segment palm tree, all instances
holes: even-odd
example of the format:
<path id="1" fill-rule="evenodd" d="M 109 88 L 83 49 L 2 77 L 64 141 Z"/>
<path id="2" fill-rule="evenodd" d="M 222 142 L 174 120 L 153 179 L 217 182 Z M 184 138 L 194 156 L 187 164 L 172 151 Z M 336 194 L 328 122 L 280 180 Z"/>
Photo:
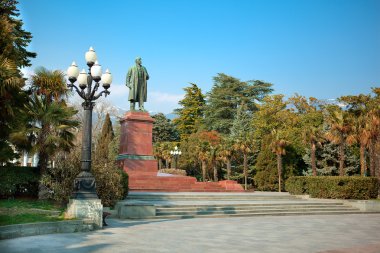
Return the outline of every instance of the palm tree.
<path id="1" fill-rule="evenodd" d="M 248 168 L 248 154 L 252 151 L 251 147 L 251 143 L 249 138 L 244 138 L 246 139 L 237 139 L 234 145 L 233 146 L 234 150 L 238 152 L 241 152 L 243 156 L 243 169 L 245 190 L 247 190 Z"/>
<path id="2" fill-rule="evenodd" d="M 206 182 L 207 178 L 207 172 L 206 174 L 207 168 L 207 160 L 209 156 L 208 152 L 206 151 L 202 148 L 198 148 L 197 153 L 198 158 L 201 163 L 202 177 L 203 181 Z"/>
<path id="3" fill-rule="evenodd" d="M 64 101 L 58 102 L 54 101 L 50 103 L 46 103 L 46 99 L 34 93 L 31 97 L 29 102 L 26 106 L 26 115 L 28 124 L 16 132 L 11 135 L 11 139 L 15 142 L 20 144 L 29 142 L 31 145 L 31 151 L 39 154 L 39 165 L 42 175 L 46 173 L 50 158 L 60 151 L 69 151 L 74 145 L 73 141 L 75 140 L 74 130 L 80 123 L 73 118 L 77 111 L 72 108 L 67 106 Z"/>
<path id="4" fill-rule="evenodd" d="M 313 111 L 315 112 L 310 112 L 307 114 L 305 114 L 305 118 L 309 118 L 307 123 L 306 123 L 302 132 L 304 144 L 305 143 L 310 145 L 311 158 L 311 162 L 312 172 L 313 176 L 317 176 L 316 157 L 316 150 L 317 146 L 320 146 L 324 139 L 323 140 L 322 125 L 323 119 L 322 114 L 317 111 Z"/>
<path id="5" fill-rule="evenodd" d="M 161 170 L 163 168 L 162 161 L 164 158 L 164 153 L 163 155 L 164 150 L 163 143 L 161 142 L 156 142 L 154 145 L 154 155 L 156 158 L 158 162 L 158 169 Z"/>
<path id="6" fill-rule="evenodd" d="M 169 169 L 169 164 L 171 163 L 172 159 L 172 155 L 170 154 L 170 150 L 172 150 L 176 144 L 175 144 L 171 142 L 163 142 L 160 144 L 161 156 L 162 158 L 165 162 L 165 168 L 168 169 Z"/>
<path id="7" fill-rule="evenodd" d="M 330 124 L 330 128 L 325 136 L 328 140 L 335 144 L 339 146 L 339 175 L 343 177 L 345 173 L 344 169 L 345 153 L 345 147 L 347 142 L 347 138 L 349 135 L 352 128 L 352 124 L 349 120 L 348 113 L 343 111 L 340 107 L 334 105 L 327 107 L 329 113 L 327 119 L 328 123 Z"/>
<path id="8" fill-rule="evenodd" d="M 41 67 L 36 69 L 35 73 L 32 77 L 31 83 L 31 87 L 32 91 L 45 97 L 48 104 L 54 100 L 57 101 L 61 99 L 65 95 L 70 91 L 67 89 L 63 72 L 58 70 L 50 71 L 45 68 Z"/>
<path id="9" fill-rule="evenodd" d="M 219 146 L 219 150 L 217 159 L 221 161 L 226 164 L 227 170 L 227 180 L 230 180 L 231 176 L 231 163 L 233 152 L 233 143 L 228 139 L 224 138 Z"/>
<path id="10" fill-rule="evenodd" d="M 49 155 L 56 152 L 53 150 L 46 150 L 46 146 L 54 135 L 54 131 L 57 131 L 59 126 L 66 130 L 61 123 L 61 119 L 53 117 L 60 115 L 65 116 L 62 120 L 71 122 L 68 126 L 70 130 L 79 124 L 78 122 L 71 119 L 71 117 L 77 112 L 72 109 L 67 107 L 64 102 L 60 102 L 63 96 L 69 92 L 66 86 L 64 75 L 61 71 L 57 70 L 51 71 L 43 67 L 36 69 L 35 73 L 31 78 L 31 91 L 34 93 L 27 108 L 26 108 L 29 114 L 31 120 L 38 124 L 40 126 L 37 135 L 38 137 L 35 148 L 39 155 L 39 166 L 42 174 L 46 171 Z M 65 131 L 61 132 L 69 134 L 69 133 Z"/>
<path id="11" fill-rule="evenodd" d="M 369 145 L 370 165 L 370 175 L 375 177 L 376 173 L 376 156 L 378 155 L 376 151 L 376 146 L 379 145 L 380 131 L 380 115 L 378 110 L 374 109 L 373 109 L 369 111 L 368 116 L 367 128 L 369 133 Z"/>
<path id="12" fill-rule="evenodd" d="M 286 154 L 286 150 L 285 149 L 288 144 L 288 143 L 285 139 L 281 138 L 278 131 L 274 130 L 272 130 L 271 137 L 272 140 L 270 145 L 272 152 L 276 154 L 277 160 L 278 177 L 279 187 L 279 192 L 281 192 L 282 184 L 282 173 L 283 169 L 282 160 L 282 156 Z"/>
<path id="13" fill-rule="evenodd" d="M 218 146 L 210 146 L 210 155 L 211 165 L 213 169 L 213 173 L 214 181 L 216 182 L 218 181 L 217 164 L 217 155 L 219 151 L 218 148 Z"/>
<path id="14" fill-rule="evenodd" d="M 370 146 L 371 140 L 370 124 L 367 123 L 369 119 L 367 115 L 359 115 L 358 117 L 354 116 L 352 119 L 353 123 L 351 131 L 347 138 L 347 143 L 350 145 L 357 143 L 359 143 L 360 147 L 360 160 L 361 176 L 365 176 L 367 170 L 366 155 L 366 149 Z"/>
<path id="15" fill-rule="evenodd" d="M 215 161 L 216 157 L 216 149 L 218 146 L 220 142 L 220 135 L 215 131 L 204 131 L 197 134 L 198 138 L 198 142 L 195 148 L 198 159 L 201 163 L 203 181 L 206 181 L 207 161 L 211 161 L 210 162 L 213 167 L 214 173 L 214 180 L 217 181 L 217 173 Z"/>

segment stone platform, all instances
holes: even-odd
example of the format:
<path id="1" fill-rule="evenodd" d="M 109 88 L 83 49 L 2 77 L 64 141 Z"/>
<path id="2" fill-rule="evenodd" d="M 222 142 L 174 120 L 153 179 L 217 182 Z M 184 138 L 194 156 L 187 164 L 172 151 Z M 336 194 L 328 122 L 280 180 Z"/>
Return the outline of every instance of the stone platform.
<path id="1" fill-rule="evenodd" d="M 203 218 L 238 217 L 251 216 L 275 216 L 328 215 L 336 215 L 372 213 L 380 213 L 380 209 L 363 209 L 353 204 L 353 201 L 336 200 L 326 199 L 316 199 L 304 198 L 304 196 L 295 196 L 288 193 L 268 192 L 248 192 L 240 193 L 206 192 L 191 192 L 187 193 L 183 192 L 169 193 L 158 192 L 154 193 L 150 192 L 131 192 L 125 200 L 119 201 L 115 207 L 116 213 L 115 217 L 123 219 L 170 219 Z"/>
<path id="2" fill-rule="evenodd" d="M 130 191 L 157 192 L 244 192 L 242 186 L 235 181 L 227 180 L 216 182 L 199 182 L 193 177 L 158 173 L 158 165 L 153 154 L 152 135 L 152 131 L 154 119 L 150 117 L 149 113 L 138 111 L 128 111 L 120 121 L 121 125 L 121 134 L 118 160 L 123 168 L 129 175 L 129 187 Z"/>

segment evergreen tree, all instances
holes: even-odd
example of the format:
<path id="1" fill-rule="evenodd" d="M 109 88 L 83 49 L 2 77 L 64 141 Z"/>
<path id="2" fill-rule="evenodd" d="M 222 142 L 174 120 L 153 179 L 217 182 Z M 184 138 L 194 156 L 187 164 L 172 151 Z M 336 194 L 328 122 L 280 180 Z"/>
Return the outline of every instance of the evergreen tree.
<path id="1" fill-rule="evenodd" d="M 16 18 L 20 15 L 16 5 L 19 3 L 15 0 L 0 0 L 0 49 L 1 55 L 16 64 L 17 67 L 25 67 L 30 66 L 30 58 L 35 58 L 37 53 L 30 52 L 26 49 L 31 41 L 32 37 L 31 33 L 26 31 L 22 28 L 23 24 L 22 20 Z"/>
<path id="2" fill-rule="evenodd" d="M 116 160 L 118 153 L 120 133 L 119 128 L 116 134 L 114 133 L 109 114 L 107 114 L 103 124 L 101 133 L 100 134 L 93 161 L 92 170 L 96 180 L 96 187 L 97 193 L 104 206 L 112 206 L 119 200 L 124 198 L 127 193 L 127 174 L 117 165 Z"/>
<path id="3" fill-rule="evenodd" d="M 276 166 L 276 158 L 275 154 L 271 151 L 270 142 L 268 137 L 264 137 L 261 142 L 260 151 L 257 156 L 255 167 L 256 169 L 256 173 L 254 177 L 255 186 L 257 190 L 264 191 L 276 191 L 279 185 L 278 182 L 278 176 Z"/>
<path id="4" fill-rule="evenodd" d="M 257 110 L 257 102 L 261 101 L 263 97 L 272 91 L 270 83 L 266 83 L 262 81 L 254 80 L 243 82 L 236 78 L 222 73 L 219 73 L 214 79 L 214 84 L 212 90 L 207 95 L 208 97 L 205 109 L 205 125 L 210 130 L 215 130 L 223 134 L 229 134 L 239 106 L 244 103 L 247 107 L 247 111 L 252 112 Z"/>
<path id="5" fill-rule="evenodd" d="M 278 189 L 282 189 L 281 179 L 286 179 L 286 176 L 295 173 L 296 168 L 300 167 L 302 158 L 301 148 L 301 134 L 299 124 L 299 118 L 292 109 L 287 108 L 288 102 L 283 100 L 283 95 L 275 95 L 265 97 L 259 106 L 259 110 L 255 113 L 252 122 L 255 131 L 253 132 L 254 138 L 261 148 L 258 154 L 257 161 L 255 167 L 257 171 L 255 178 L 255 183 L 259 189 L 266 189 L 275 190 L 274 186 L 278 186 Z M 271 155 L 270 152 L 274 152 L 275 156 Z M 268 181 L 269 178 L 275 181 Z M 292 145 L 290 149 L 288 143 Z"/>
<path id="6" fill-rule="evenodd" d="M 154 117 L 153 129 L 152 133 L 153 137 L 153 143 L 164 142 L 170 142 L 179 141 L 179 134 L 173 123 L 172 123 L 170 119 L 166 118 L 166 117 L 163 113 L 159 113 L 152 116 L 153 119 Z"/>
<path id="7" fill-rule="evenodd" d="M 233 140 L 233 148 L 236 152 L 240 153 L 243 157 L 243 170 L 245 190 L 247 190 L 248 170 L 248 154 L 252 152 L 254 148 L 254 145 L 252 135 L 252 131 L 253 131 L 251 123 L 252 118 L 247 109 L 247 106 L 242 102 L 238 109 L 237 114 L 232 126 L 230 138 Z"/>
<path id="8" fill-rule="evenodd" d="M 112 141 L 115 135 L 112 127 L 112 123 L 110 119 L 110 115 L 107 113 L 104 121 L 100 135 L 98 139 L 96 148 L 95 153 L 95 159 L 101 160 L 103 159 L 107 160 L 110 158 L 109 155 L 109 150 L 110 144 Z"/>
<path id="9" fill-rule="evenodd" d="M 17 156 L 10 144 L 10 140 L 9 135 L 19 127 L 25 125 L 25 123 L 20 123 L 19 119 L 23 112 L 24 106 L 27 102 L 27 96 L 23 90 L 25 83 L 19 68 L 27 66 L 30 66 L 30 58 L 34 58 L 36 54 L 26 49 L 32 38 L 31 34 L 22 28 L 23 24 L 22 20 L 17 19 L 19 12 L 16 6 L 18 1 L 12 0 L 0 0 L 0 130 L 0 162 L 7 162 Z"/>
<path id="10" fill-rule="evenodd" d="M 205 101 L 205 97 L 202 93 L 201 89 L 194 83 L 189 83 L 192 85 L 183 89 L 185 90 L 185 98 L 178 102 L 183 108 L 176 109 L 175 113 L 179 116 L 173 120 L 173 122 L 177 128 L 181 138 L 181 140 L 186 140 L 189 136 L 191 134 L 196 132 L 203 121 Z"/>

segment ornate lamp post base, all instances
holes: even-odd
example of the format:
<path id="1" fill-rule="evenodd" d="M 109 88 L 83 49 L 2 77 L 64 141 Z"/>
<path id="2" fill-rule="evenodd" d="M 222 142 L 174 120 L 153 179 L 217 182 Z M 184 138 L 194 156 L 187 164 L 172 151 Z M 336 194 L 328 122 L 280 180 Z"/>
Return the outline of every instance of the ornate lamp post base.
<path id="1" fill-rule="evenodd" d="M 65 215 L 66 218 L 70 218 L 87 219 L 91 220 L 97 228 L 102 228 L 103 224 L 103 206 L 100 199 L 70 199 L 68 205 Z"/>
<path id="2" fill-rule="evenodd" d="M 96 192 L 96 188 L 95 179 L 91 172 L 83 171 L 75 178 L 74 183 L 74 190 L 72 194 L 71 198 L 76 199 L 98 199 L 97 193 Z"/>

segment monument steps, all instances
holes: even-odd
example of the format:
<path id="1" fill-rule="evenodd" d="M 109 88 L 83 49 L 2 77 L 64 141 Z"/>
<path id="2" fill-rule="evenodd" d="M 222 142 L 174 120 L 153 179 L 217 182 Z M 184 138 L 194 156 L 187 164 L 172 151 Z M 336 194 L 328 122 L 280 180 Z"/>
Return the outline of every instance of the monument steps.
<path id="1" fill-rule="evenodd" d="M 291 200 L 306 201 L 300 199 L 295 196 L 284 193 L 282 194 L 262 194 L 257 192 L 253 193 L 236 193 L 216 194 L 212 193 L 192 194 L 180 193 L 176 194 L 154 193 L 144 194 L 146 193 L 136 193 L 132 192 L 127 196 L 126 200 L 131 200 L 154 201 L 196 201 L 200 200 L 213 201 L 221 200 L 232 201 L 257 201 L 266 200 L 270 201 L 275 200 Z"/>
<path id="2" fill-rule="evenodd" d="M 213 213 L 209 214 L 204 214 L 182 215 L 176 215 L 156 216 L 146 217 L 146 219 L 177 219 L 200 218 L 213 218 L 236 217 L 259 216 L 288 216 L 293 215 L 291 216 L 300 215 L 326 215 L 349 214 L 356 214 L 369 213 L 367 212 L 363 212 L 358 210 L 356 211 L 342 211 L 344 210 L 334 211 L 330 210 L 326 211 L 285 211 L 279 212 L 281 211 L 275 211 L 263 210 L 262 212 L 258 212 L 254 213 L 251 212 L 247 213 L 229 213 L 217 214 Z"/>
<path id="3" fill-rule="evenodd" d="M 130 191 L 137 191 L 164 192 L 242 192 L 242 187 L 238 184 L 233 181 L 228 183 L 224 183 L 224 181 L 218 182 L 197 182 L 195 178 L 191 177 L 183 176 L 153 176 L 150 174 L 140 175 L 130 175 L 130 181 L 129 185 Z"/>
<path id="4" fill-rule="evenodd" d="M 278 215 L 307 215 L 348 214 L 371 213 L 369 212 L 364 212 L 342 201 L 336 200 L 327 200 L 303 199 L 284 193 L 255 193 L 192 193 L 162 193 L 158 192 L 154 193 L 145 192 L 145 193 L 132 192 L 124 201 L 118 203 L 119 213 L 123 213 L 122 209 L 135 208 L 143 208 L 138 210 L 135 214 L 118 216 L 124 218 L 169 219 L 180 219 L 200 217 L 228 217 Z M 147 207 L 150 211 L 142 215 L 146 209 Z"/>

